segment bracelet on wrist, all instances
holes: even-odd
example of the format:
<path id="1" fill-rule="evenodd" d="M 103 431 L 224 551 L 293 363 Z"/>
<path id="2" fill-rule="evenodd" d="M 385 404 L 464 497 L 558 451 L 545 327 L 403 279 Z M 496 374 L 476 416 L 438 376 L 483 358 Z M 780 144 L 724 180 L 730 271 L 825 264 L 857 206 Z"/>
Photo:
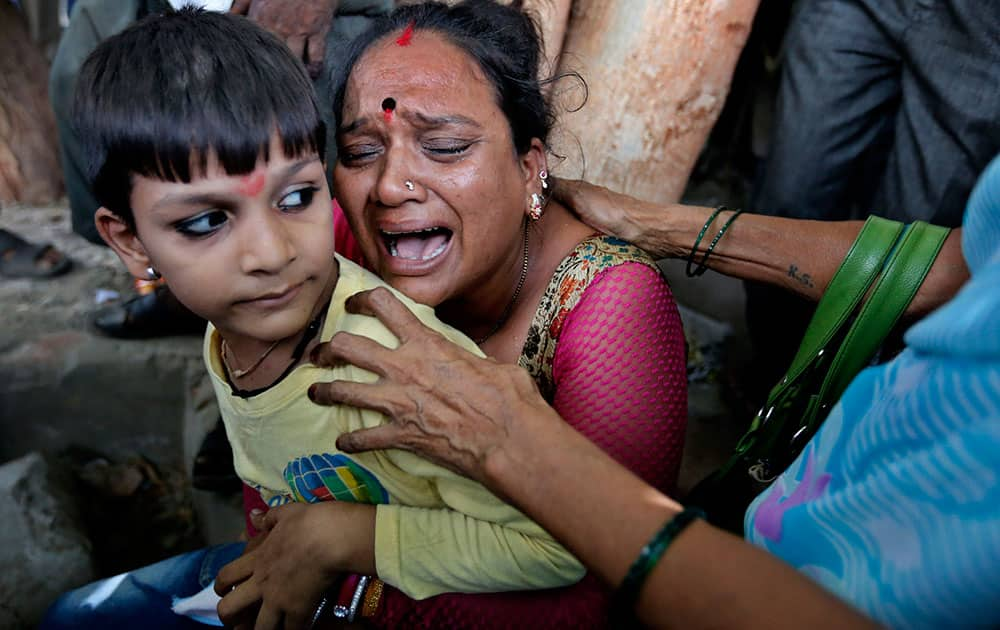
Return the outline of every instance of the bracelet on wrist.
<path id="1" fill-rule="evenodd" d="M 349 574 L 342 583 L 336 603 L 332 608 L 332 616 L 349 622 L 353 622 L 361 605 L 365 589 L 371 579 L 370 576 L 353 574 Z"/>
<path id="2" fill-rule="evenodd" d="M 704 511 L 696 507 L 688 507 L 674 516 L 662 527 L 642 549 L 615 593 L 615 608 L 621 612 L 631 614 L 637 601 L 642 587 L 647 577 L 671 544 L 690 523 L 699 518 L 704 519 L 705 515 Z"/>
<path id="3" fill-rule="evenodd" d="M 361 612 L 361 617 L 374 617 L 377 613 L 381 602 L 384 586 L 384 582 L 377 578 L 373 577 L 365 592 Z"/>
<path id="4" fill-rule="evenodd" d="M 697 264 L 696 268 L 692 269 L 697 253 L 697 249 L 709 228 L 716 219 L 723 211 L 727 211 L 732 209 L 720 204 L 710 216 L 702 228 L 687 258 L 686 275 L 689 277 L 695 277 L 703 275 L 708 268 L 707 262 L 717 244 L 738 216 L 745 212 L 742 210 L 736 210 L 723 225 L 711 242 L 702 258 Z"/>

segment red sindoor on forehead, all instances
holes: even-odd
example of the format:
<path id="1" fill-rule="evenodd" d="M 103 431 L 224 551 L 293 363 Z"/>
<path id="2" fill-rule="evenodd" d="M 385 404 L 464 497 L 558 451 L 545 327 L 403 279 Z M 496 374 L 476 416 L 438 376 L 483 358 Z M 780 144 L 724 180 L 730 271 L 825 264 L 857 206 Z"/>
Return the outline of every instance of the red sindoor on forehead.
<path id="1" fill-rule="evenodd" d="M 239 185 L 239 192 L 245 196 L 251 197 L 255 197 L 263 190 L 266 180 L 264 171 L 259 170 L 242 178 Z"/>
<path id="2" fill-rule="evenodd" d="M 414 31 L 414 22 L 411 21 L 410 23 L 404 30 L 400 37 L 396 40 L 396 44 L 400 46 L 407 46 L 411 44 Z"/>
<path id="3" fill-rule="evenodd" d="M 397 105 L 395 99 L 388 97 L 383 100 L 381 105 L 385 122 L 389 123 L 392 119 L 394 111 Z"/>

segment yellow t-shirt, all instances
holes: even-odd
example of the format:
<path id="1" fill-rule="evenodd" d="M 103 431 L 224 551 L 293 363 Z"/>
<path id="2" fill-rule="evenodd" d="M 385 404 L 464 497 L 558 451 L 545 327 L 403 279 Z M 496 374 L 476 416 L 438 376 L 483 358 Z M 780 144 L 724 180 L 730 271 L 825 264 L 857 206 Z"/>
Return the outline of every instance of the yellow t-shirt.
<path id="1" fill-rule="evenodd" d="M 341 405 L 326 407 L 311 403 L 306 389 L 314 382 L 341 380 L 369 383 L 378 379 L 373 373 L 348 365 L 330 369 L 301 364 L 268 390 L 244 399 L 233 394 L 221 363 L 218 332 L 209 324 L 203 349 L 233 452 L 237 474 L 272 506 L 292 501 L 342 500 L 376 504 L 375 558 L 379 577 L 417 600 L 445 592 L 489 592 L 549 588 L 576 583 L 585 572 L 579 562 L 539 526 L 476 483 L 405 451 L 389 450 L 348 455 L 337 450 L 335 440 L 341 433 L 382 425 L 386 417 L 376 412 Z M 359 291 L 387 285 L 376 276 L 338 255 L 340 274 L 320 337 L 324 342 L 341 330 L 364 336 L 391 348 L 399 342 L 377 318 L 346 313 L 344 300 Z M 393 291 L 423 322 L 466 349 L 482 356 L 477 346 L 460 332 L 438 321 L 432 309 Z"/>

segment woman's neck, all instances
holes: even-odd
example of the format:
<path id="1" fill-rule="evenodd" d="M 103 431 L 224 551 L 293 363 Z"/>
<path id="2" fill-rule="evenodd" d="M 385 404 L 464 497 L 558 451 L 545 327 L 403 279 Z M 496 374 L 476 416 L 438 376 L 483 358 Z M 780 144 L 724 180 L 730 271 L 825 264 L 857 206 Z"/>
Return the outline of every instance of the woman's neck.
<path id="1" fill-rule="evenodd" d="M 551 201 L 539 221 L 528 223 L 528 263 L 524 281 L 515 301 L 511 302 L 517 287 L 524 264 L 523 240 L 519 240 L 517 252 L 506 257 L 493 276 L 497 281 L 481 284 L 474 290 L 438 306 L 436 310 L 438 317 L 471 337 L 489 355 L 502 362 L 516 363 L 540 300 L 557 266 L 581 242 L 594 231 L 581 222 L 564 207 Z M 507 305 L 511 305 L 510 311 L 504 316 Z"/>

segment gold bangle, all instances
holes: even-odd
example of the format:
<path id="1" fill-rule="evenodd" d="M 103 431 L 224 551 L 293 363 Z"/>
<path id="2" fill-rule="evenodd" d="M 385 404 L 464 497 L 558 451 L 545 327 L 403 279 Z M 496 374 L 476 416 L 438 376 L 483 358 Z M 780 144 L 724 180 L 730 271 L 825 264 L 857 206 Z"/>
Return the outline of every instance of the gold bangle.
<path id="1" fill-rule="evenodd" d="M 377 612 L 380 604 L 383 591 L 384 582 L 377 578 L 373 578 L 371 582 L 368 586 L 364 598 L 364 603 L 361 612 L 362 617 L 373 617 Z"/>

